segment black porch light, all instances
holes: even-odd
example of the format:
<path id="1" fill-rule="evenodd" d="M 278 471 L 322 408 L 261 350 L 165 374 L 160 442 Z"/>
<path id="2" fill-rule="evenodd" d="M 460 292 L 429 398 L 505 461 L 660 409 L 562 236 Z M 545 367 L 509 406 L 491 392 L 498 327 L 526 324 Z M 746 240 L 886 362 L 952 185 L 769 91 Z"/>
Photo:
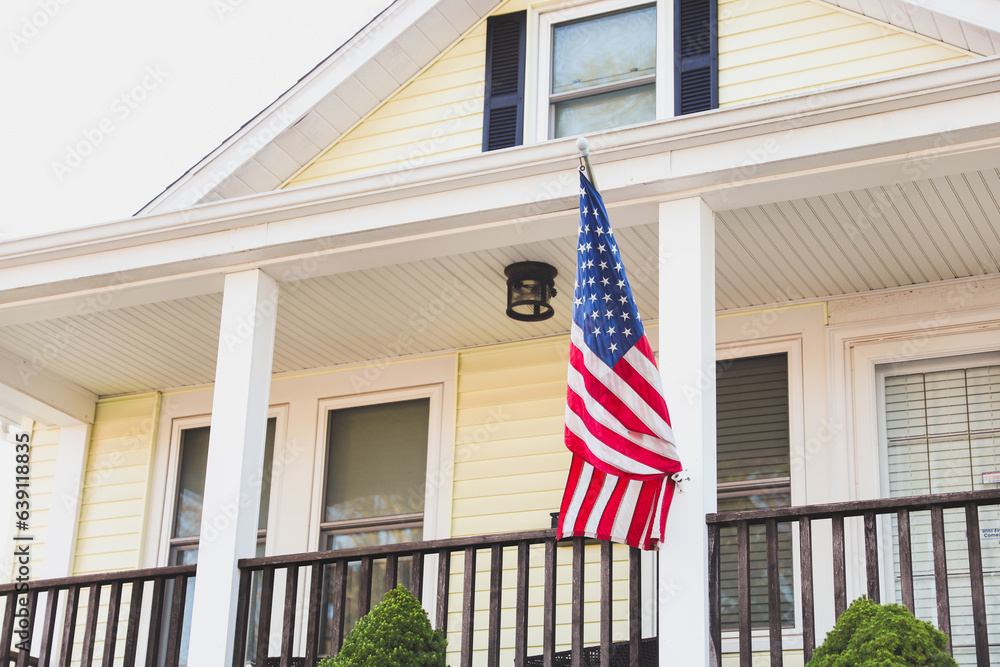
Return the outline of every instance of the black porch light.
<path id="1" fill-rule="evenodd" d="M 513 319 L 521 321 L 541 321 L 553 317 L 554 311 L 550 301 L 557 293 L 553 283 L 558 271 L 555 267 L 541 262 L 525 261 L 507 266 L 504 271 L 507 278 L 507 305 L 506 314 Z"/>

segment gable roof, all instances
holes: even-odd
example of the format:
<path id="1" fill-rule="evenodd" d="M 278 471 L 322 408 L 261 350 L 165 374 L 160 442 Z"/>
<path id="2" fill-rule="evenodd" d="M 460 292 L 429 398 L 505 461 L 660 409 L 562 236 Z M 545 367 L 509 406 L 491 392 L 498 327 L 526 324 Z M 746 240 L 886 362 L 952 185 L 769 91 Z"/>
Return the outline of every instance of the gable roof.
<path id="1" fill-rule="evenodd" d="M 396 0 L 354 36 L 137 213 L 142 214 L 183 209 L 200 204 L 270 191 L 280 186 L 426 67 L 502 4 L 505 0 Z M 952 17 L 909 0 L 815 0 L 979 55 L 1000 54 L 1000 31 Z"/>

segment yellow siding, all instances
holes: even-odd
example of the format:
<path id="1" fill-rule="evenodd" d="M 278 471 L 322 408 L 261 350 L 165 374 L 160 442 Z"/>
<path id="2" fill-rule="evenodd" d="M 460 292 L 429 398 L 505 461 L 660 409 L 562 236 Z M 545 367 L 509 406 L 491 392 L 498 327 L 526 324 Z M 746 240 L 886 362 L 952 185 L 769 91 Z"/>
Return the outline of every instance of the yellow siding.
<path id="1" fill-rule="evenodd" d="M 720 106 L 727 106 L 792 94 L 960 62 L 974 57 L 958 49 L 843 11 L 817 0 L 719 0 L 719 58 Z"/>
<path id="2" fill-rule="evenodd" d="M 138 395 L 108 399 L 98 402 L 87 460 L 76 546 L 74 574 L 136 568 L 140 564 L 143 527 L 156 426 L 161 398 L 157 392 Z"/>
<path id="3" fill-rule="evenodd" d="M 32 431 L 32 438 L 30 452 L 30 514 L 29 529 L 25 531 L 18 531 L 18 535 L 29 535 L 33 538 L 30 545 L 31 557 L 31 578 L 36 580 L 40 577 L 45 551 L 49 512 L 53 502 L 54 480 L 60 429 L 56 427 L 47 428 L 36 423 Z"/>

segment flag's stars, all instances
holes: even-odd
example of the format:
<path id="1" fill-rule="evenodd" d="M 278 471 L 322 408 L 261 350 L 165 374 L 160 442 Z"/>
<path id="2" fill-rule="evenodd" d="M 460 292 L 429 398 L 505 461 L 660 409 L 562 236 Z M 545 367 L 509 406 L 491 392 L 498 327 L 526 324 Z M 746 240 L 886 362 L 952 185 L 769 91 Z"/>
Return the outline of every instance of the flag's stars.
<path id="1" fill-rule="evenodd" d="M 579 279 L 577 276 L 574 281 L 574 290 L 579 288 Z"/>
<path id="2" fill-rule="evenodd" d="M 610 326 L 607 331 L 608 335 L 612 335 L 616 333 L 616 331 L 614 326 Z"/>
<path id="3" fill-rule="evenodd" d="M 599 316 L 599 314 L 596 310 L 591 312 L 590 317 L 593 319 L 597 319 Z"/>
<path id="4" fill-rule="evenodd" d="M 592 277 L 591 277 L 586 281 L 585 281 L 587 285 L 594 285 L 595 281 L 596 280 Z"/>
<path id="5" fill-rule="evenodd" d="M 613 353 L 616 352 L 617 348 L 617 344 L 616 343 L 612 343 L 609 347 L 609 351 Z"/>
<path id="6" fill-rule="evenodd" d="M 628 312 L 629 311 L 623 311 L 621 316 L 623 320 L 628 320 L 630 316 Z"/>
<path id="7" fill-rule="evenodd" d="M 585 196 L 586 194 L 586 189 L 583 187 L 581 187 L 579 191 L 580 196 Z"/>
<path id="8" fill-rule="evenodd" d="M 588 207 L 586 206 L 585 206 L 582 211 L 583 215 L 586 215 L 589 211 Z"/>
<path id="9" fill-rule="evenodd" d="M 594 264 L 593 260 L 588 260 L 586 264 L 587 269 L 588 268 L 592 268 L 594 265 Z"/>
<path id="10" fill-rule="evenodd" d="M 620 278 L 617 284 L 617 288 L 624 289 L 626 285 L 624 280 Z"/>
<path id="11" fill-rule="evenodd" d="M 599 225 L 595 230 L 599 237 L 605 233 L 603 229 Z"/>
<path id="12" fill-rule="evenodd" d="M 585 245 L 586 250 L 591 250 L 592 248 L 592 246 L 590 242 L 587 242 Z"/>
<path id="13" fill-rule="evenodd" d="M 602 269 L 606 269 L 609 267 L 608 266 L 607 262 L 603 261 L 602 261 L 597 265 Z"/>
<path id="14" fill-rule="evenodd" d="M 606 318 L 610 318 L 614 316 L 614 315 L 613 311 L 609 310 L 607 312 L 606 310 L 605 316 Z"/>
<path id="15" fill-rule="evenodd" d="M 596 327 L 593 332 L 594 335 L 598 335 L 601 333 L 601 329 L 598 327 Z"/>
<path id="16" fill-rule="evenodd" d="M 577 297 L 574 300 L 574 306 L 578 306 L 583 305 L 583 301 L 581 298 Z"/>
<path id="17" fill-rule="evenodd" d="M 601 252 L 606 252 L 606 248 L 603 244 L 599 244 L 598 247 L 598 251 Z"/>
<path id="18" fill-rule="evenodd" d="M 611 247 L 613 253 L 618 254 L 619 251 L 618 250 L 617 246 L 613 245 Z M 588 250 L 590 247 L 588 243 L 588 245 Z"/>
<path id="19" fill-rule="evenodd" d="M 582 242 L 578 248 L 578 251 L 581 252 L 581 253 L 586 251 L 586 247 Z"/>
<path id="20" fill-rule="evenodd" d="M 628 298 L 625 296 L 623 296 L 618 299 L 621 304 L 624 305 L 628 302 Z"/>
<path id="21" fill-rule="evenodd" d="M 589 298 L 590 301 L 593 302 L 597 300 L 597 298 L 596 294 L 591 294 L 591 295 Z"/>
<path id="22" fill-rule="evenodd" d="M 630 328 L 625 328 L 622 333 L 627 337 L 629 337 L 633 334 Z"/>
<path id="23" fill-rule="evenodd" d="M 596 208 L 594 210 L 594 216 L 596 217 L 600 217 L 600 210 Z M 610 225 L 609 228 L 610 230 Z"/>
<path id="24" fill-rule="evenodd" d="M 622 264 L 619 261 L 617 264 L 616 262 L 615 268 L 617 271 L 621 271 L 623 268 Z"/>
<path id="25" fill-rule="evenodd" d="M 602 297 L 603 301 L 607 303 L 608 302 L 612 300 L 611 296 L 605 293 Z"/>
<path id="26" fill-rule="evenodd" d="M 600 282 L 603 286 L 607 286 L 610 284 L 610 280 L 606 277 L 603 277 Z"/>

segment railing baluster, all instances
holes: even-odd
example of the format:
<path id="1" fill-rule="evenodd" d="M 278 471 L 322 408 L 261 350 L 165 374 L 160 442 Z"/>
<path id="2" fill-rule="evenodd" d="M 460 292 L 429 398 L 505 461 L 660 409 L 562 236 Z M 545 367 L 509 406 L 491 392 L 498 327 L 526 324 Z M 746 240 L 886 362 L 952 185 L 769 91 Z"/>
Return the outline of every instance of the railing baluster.
<path id="1" fill-rule="evenodd" d="M 451 554 L 449 550 L 445 549 L 441 549 L 438 554 L 438 573 L 436 607 L 436 627 L 447 634 L 448 601 L 449 595 Z"/>
<path id="2" fill-rule="evenodd" d="M 102 667 L 113 667 L 117 638 L 123 582 L 119 579 L 111 583 L 108 610 L 106 624 L 102 657 Z"/>
<path id="3" fill-rule="evenodd" d="M 305 664 L 311 667 L 318 662 L 318 648 L 321 618 L 321 601 L 324 565 L 320 563 L 314 563 L 310 569 L 310 580 L 306 632 Z"/>
<path id="4" fill-rule="evenodd" d="M 282 623 L 282 635 L 279 667 L 291 667 L 295 624 L 295 611 L 297 599 L 298 579 L 298 565 L 291 565 L 286 569 L 285 594 Z"/>
<path id="5" fill-rule="evenodd" d="M 944 529 L 943 510 L 940 505 L 935 505 L 931 509 L 932 539 L 934 558 L 935 581 L 938 618 L 938 628 L 950 638 L 951 633 L 950 620 L 950 607 L 948 589 L 945 537 Z M 947 646 L 949 654 L 953 651 L 950 639 Z"/>
<path id="6" fill-rule="evenodd" d="M 256 638 L 256 665 L 265 666 L 269 651 L 269 646 L 272 604 L 274 584 L 275 567 L 264 567 L 261 573 L 262 579 Z"/>
<path id="7" fill-rule="evenodd" d="M 584 616 L 583 612 L 584 596 L 583 586 L 584 572 L 584 538 L 575 536 L 572 540 L 573 549 L 572 554 L 572 582 L 571 629 L 571 667 L 582 667 L 583 639 L 583 628 Z"/>
<path id="8" fill-rule="evenodd" d="M 835 603 L 835 614 L 837 619 L 847 609 L 846 566 L 846 561 L 844 535 L 844 517 L 841 513 L 832 517 L 833 568 Z"/>
<path id="9" fill-rule="evenodd" d="M 349 564 L 348 560 L 338 560 L 334 574 L 332 598 L 333 612 L 331 640 L 331 654 L 336 656 L 343 644 L 346 600 L 347 578 Z"/>
<path id="10" fill-rule="evenodd" d="M 34 630 L 35 626 L 35 611 L 38 606 L 38 591 L 32 590 L 28 595 L 28 628 L 31 633 L 27 636 L 30 638 L 35 636 Z M 21 649 L 17 654 L 17 660 L 14 664 L 18 667 L 28 667 L 28 663 L 31 658 L 31 651 Z"/>
<path id="11" fill-rule="evenodd" d="M 609 541 L 603 541 L 601 545 L 600 620 L 600 667 L 610 667 L 611 662 L 612 584 L 612 566 L 613 554 L 612 549 L 613 543 Z"/>
<path id="12" fill-rule="evenodd" d="M 799 520 L 801 585 L 803 640 L 804 661 L 808 662 L 812 659 L 815 646 L 815 617 L 813 579 L 811 528 L 811 519 L 804 517 Z"/>
<path id="13" fill-rule="evenodd" d="M 233 667 L 244 667 L 247 648 L 247 640 L 249 629 L 249 616 L 252 582 L 254 570 L 241 568 L 238 586 L 237 609 L 235 623 L 233 660 Z"/>
<path id="14" fill-rule="evenodd" d="M 464 554 L 463 605 L 462 632 L 460 647 L 460 667 L 471 667 L 472 663 L 475 601 L 476 546 L 466 546 Z"/>
<path id="15" fill-rule="evenodd" d="M 372 574 L 373 564 L 373 557 L 369 556 L 361 558 L 360 570 L 359 597 L 360 616 L 364 616 L 370 611 L 371 607 Z"/>
<path id="16" fill-rule="evenodd" d="M 556 627 L 555 620 L 556 598 L 556 569 L 557 563 L 555 538 L 545 540 L 544 590 L 543 611 L 543 667 L 553 667 L 555 650 L 555 631 Z"/>
<path id="17" fill-rule="evenodd" d="M 867 592 L 868 598 L 875 602 L 880 604 L 880 582 L 878 556 L 878 549 L 876 516 L 874 511 L 864 512 L 865 554 L 866 562 Z"/>
<path id="18" fill-rule="evenodd" d="M 772 667 L 782 667 L 783 652 L 782 643 L 781 604 L 779 572 L 777 520 L 773 519 L 768 519 L 765 524 L 766 536 L 767 580 L 770 663 Z"/>
<path id="19" fill-rule="evenodd" d="M 97 618 L 100 606 L 101 586 L 99 583 L 95 583 L 90 586 L 88 596 L 87 614 L 85 621 L 83 644 L 81 654 L 81 665 L 84 667 L 91 667 L 93 660 L 93 653 L 96 640 L 97 624 Z"/>
<path id="20" fill-rule="evenodd" d="M 15 615 L 18 594 L 14 591 L 4 595 L 4 618 L 0 633 L 0 666 L 9 667 L 9 654 L 12 641 L 15 621 Z"/>
<path id="21" fill-rule="evenodd" d="M 738 588 L 739 640 L 740 667 L 751 667 L 752 659 L 750 605 L 749 525 L 746 521 L 740 521 L 737 526 Z"/>
<path id="22" fill-rule="evenodd" d="M 417 552 L 412 555 L 411 564 L 411 593 L 416 597 L 418 601 L 422 601 L 424 568 L 424 552 Z"/>
<path id="23" fill-rule="evenodd" d="M 530 546 L 528 542 L 523 541 L 518 543 L 517 562 L 517 581 L 515 619 L 515 640 L 514 667 L 524 667 L 527 659 L 528 594 L 530 562 Z"/>
<path id="24" fill-rule="evenodd" d="M 490 606 L 489 613 L 487 663 L 488 667 L 499 667 L 500 645 L 500 620 L 502 585 L 503 559 L 503 548 L 499 543 L 491 546 L 490 579 Z"/>
<path id="25" fill-rule="evenodd" d="M 180 648 L 182 636 L 187 584 L 187 578 L 184 574 L 174 577 L 171 601 L 165 661 L 166 667 L 178 667 L 180 660 Z"/>
<path id="26" fill-rule="evenodd" d="M 970 570 L 970 580 L 972 600 L 972 614 L 974 626 L 976 653 L 978 667 L 989 667 L 990 660 L 989 642 L 982 561 L 980 528 L 978 510 L 975 503 L 971 502 L 965 505 L 966 525 Z"/>
<path id="27" fill-rule="evenodd" d="M 78 609 L 80 586 L 71 586 L 67 592 L 67 600 L 64 621 L 63 636 L 59 663 L 59 667 L 71 667 L 77 615 Z"/>
<path id="28" fill-rule="evenodd" d="M 636 547 L 628 547 L 629 557 L 629 667 L 640 667 L 642 606 L 641 599 L 641 568 L 641 550 Z"/>
<path id="29" fill-rule="evenodd" d="M 38 664 L 39 667 L 50 667 L 52 655 L 52 647 L 54 643 L 55 627 L 58 611 L 58 607 L 59 589 L 53 588 L 48 590 L 45 614 L 43 620 L 42 635 L 40 643 L 41 645 Z"/>
<path id="30" fill-rule="evenodd" d="M 138 645 L 144 587 L 144 582 L 140 580 L 133 580 L 130 599 L 123 659 L 123 667 L 134 667 Z"/>
<path id="31" fill-rule="evenodd" d="M 709 664 L 713 667 L 721 667 L 721 593 L 720 570 L 720 527 L 716 524 L 710 524 L 708 528 L 708 579 L 709 617 Z"/>
<path id="32" fill-rule="evenodd" d="M 158 667 L 159 649 L 164 598 L 165 577 L 156 577 L 154 581 L 152 592 L 152 600 L 146 649 L 146 667 Z"/>
<path id="33" fill-rule="evenodd" d="M 37 590 L 31 590 L 28 595 L 28 606 L 27 627 L 30 631 L 34 629 L 35 616 L 39 594 Z M 31 657 L 29 650 L 22 649 L 18 653 L 16 663 L 16 667 L 29 667 L 29 662 Z M 35 637 L 32 631 L 28 638 Z"/>
<path id="34" fill-rule="evenodd" d="M 912 555 L 909 510 L 902 509 L 897 512 L 898 541 L 899 549 L 901 594 L 903 604 L 911 613 L 915 613 L 915 606 L 913 582 Z"/>
<path id="35" fill-rule="evenodd" d="M 398 580 L 398 556 L 394 554 L 390 554 L 386 559 L 386 565 L 384 582 L 384 586 L 386 593 L 396 587 Z"/>

